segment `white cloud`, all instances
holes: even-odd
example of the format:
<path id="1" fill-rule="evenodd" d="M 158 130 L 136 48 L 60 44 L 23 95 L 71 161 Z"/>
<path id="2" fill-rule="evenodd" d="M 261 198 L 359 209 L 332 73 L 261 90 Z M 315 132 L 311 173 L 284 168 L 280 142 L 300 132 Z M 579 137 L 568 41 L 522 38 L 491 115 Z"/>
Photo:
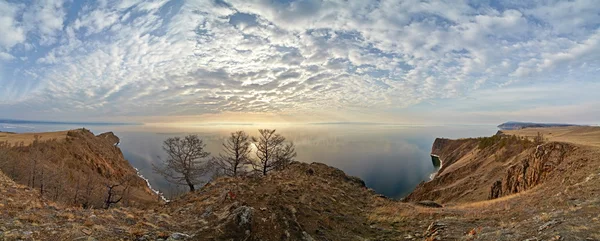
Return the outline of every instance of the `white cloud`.
<path id="1" fill-rule="evenodd" d="M 585 8 L 585 4 L 594 9 L 593 2 L 575 1 L 568 3 L 535 3 L 525 6 L 509 2 L 498 3 L 503 7 L 485 5 L 473 6 L 467 1 L 336 1 L 301 0 L 289 2 L 257 1 L 130 1 L 103 1 L 82 8 L 74 19 L 66 19 L 64 4 L 58 1 L 24 7 L 0 2 L 3 32 L 23 33 L 0 38 L 0 43 L 7 55 L 20 57 L 37 50 L 39 45 L 57 44 L 40 55 L 34 55 L 16 71 L 36 72 L 37 88 L 28 88 L 30 98 L 17 104 L 40 112 L 51 107 L 74 116 L 92 114 L 100 116 L 155 115 L 189 115 L 237 111 L 260 112 L 311 113 L 316 109 L 334 112 L 361 111 L 379 113 L 442 98 L 454 99 L 487 89 L 528 83 L 538 85 L 552 82 L 559 78 L 580 78 L 589 82 L 598 68 L 598 25 L 594 23 L 600 19 Z M 549 8 L 561 5 L 570 8 L 562 12 Z M 40 38 L 25 39 L 28 33 L 38 33 Z M 21 53 L 11 49 L 22 42 Z M 569 27 L 586 30 L 568 31 Z"/>
<path id="2" fill-rule="evenodd" d="M 62 4 L 64 4 L 63 0 L 51 0 L 47 1 L 36 2 L 29 6 L 27 8 L 23 14 L 23 20 L 22 20 L 27 32 L 35 32 L 40 40 L 38 41 L 42 45 L 47 45 L 54 44 L 57 40 L 62 29 L 64 19 L 66 14 Z"/>
<path id="3" fill-rule="evenodd" d="M 18 23 L 15 18 L 17 14 L 20 10 L 21 6 L 9 3 L 4 1 L 0 1 L 0 29 L 2 30 L 2 34 L 0 34 L 0 47 L 3 47 L 5 49 L 10 49 L 16 44 L 24 42 L 26 37 L 23 29 Z"/>
<path id="4" fill-rule="evenodd" d="M 0 52 L 0 60 L 8 61 L 11 60 L 15 59 L 15 57 L 8 53 L 4 52 Z"/>

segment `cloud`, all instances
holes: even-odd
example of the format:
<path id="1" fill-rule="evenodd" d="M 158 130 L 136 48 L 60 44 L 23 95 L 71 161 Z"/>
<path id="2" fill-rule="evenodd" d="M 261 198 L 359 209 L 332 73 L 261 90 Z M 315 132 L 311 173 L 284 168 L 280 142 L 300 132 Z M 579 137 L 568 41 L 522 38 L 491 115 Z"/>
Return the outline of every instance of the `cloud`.
<path id="1" fill-rule="evenodd" d="M 17 5 L 8 3 L 0 0 L 0 29 L 2 29 L 2 33 L 0 36 L 0 47 L 7 49 L 13 48 L 12 47 L 17 44 L 25 41 L 25 32 L 23 28 L 19 25 L 15 18 L 18 12 L 22 6 Z"/>
<path id="2" fill-rule="evenodd" d="M 197 115 L 240 112 L 312 115 L 318 110 L 346 116 L 350 113 L 370 113 L 374 117 L 390 111 L 402 116 L 402 109 L 441 99 L 454 100 L 507 87 L 552 86 L 558 81 L 576 78 L 583 83 L 592 82 L 600 67 L 597 59 L 600 17 L 593 14 L 596 3 L 585 1 L 522 4 L 508 1 L 491 4 L 465 1 L 336 1 L 299 0 L 295 1 L 206 1 L 202 0 L 140 1 L 92 1 L 79 5 L 57 1 L 22 5 L 0 2 L 2 32 L 0 44 L 4 68 L 0 81 L 13 87 L 0 90 L 4 96 L 20 96 L 17 101 L 0 103 L 0 110 L 15 116 L 19 109 L 27 108 L 32 116 L 94 117 L 117 116 Z"/>

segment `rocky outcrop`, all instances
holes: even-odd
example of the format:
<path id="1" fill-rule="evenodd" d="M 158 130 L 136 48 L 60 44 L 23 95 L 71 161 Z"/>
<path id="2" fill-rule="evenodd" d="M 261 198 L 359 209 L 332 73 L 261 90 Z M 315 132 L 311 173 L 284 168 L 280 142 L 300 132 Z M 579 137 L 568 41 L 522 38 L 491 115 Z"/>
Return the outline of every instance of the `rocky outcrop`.
<path id="1" fill-rule="evenodd" d="M 117 145 L 120 143 L 120 139 L 112 132 L 105 132 L 107 133 L 103 133 L 97 136 L 98 138 L 103 139 L 107 141 L 111 144 L 113 145 Z"/>
<path id="2" fill-rule="evenodd" d="M 116 145 L 120 139 L 111 132 L 104 133 L 96 136 L 87 129 L 78 129 L 65 132 L 64 139 L 57 139 L 43 138 L 43 133 L 28 145 L 21 145 L 5 147 L 0 153 L 0 159 L 11 160 L 7 162 L 0 162 L 0 168 L 16 182 L 37 189 L 48 199 L 65 204 L 88 207 L 102 207 L 107 193 L 107 186 L 119 185 L 114 191 L 119 196 L 125 196 L 119 205 L 136 206 L 153 205 L 157 203 L 158 197 L 147 185 L 146 181 L 138 176 L 136 169 L 125 159 L 122 152 Z"/>
<path id="3" fill-rule="evenodd" d="M 442 203 L 480 201 L 499 196 L 503 193 L 502 186 L 504 181 L 495 182 L 502 179 L 506 168 L 535 150 L 535 145 L 529 140 L 509 135 L 497 134 L 491 137 L 471 138 L 452 140 L 441 138 L 435 140 L 432 147 L 432 156 L 438 156 L 442 165 L 431 181 L 420 183 L 413 192 L 403 199 L 406 201 L 415 202 L 426 200 L 431 200 Z"/>
<path id="4" fill-rule="evenodd" d="M 489 199 L 494 199 L 500 197 L 502 194 L 502 181 L 499 180 L 495 182 L 494 183 L 490 188 L 490 192 L 488 198 Z"/>
<path id="5" fill-rule="evenodd" d="M 566 143 L 553 142 L 540 145 L 536 147 L 534 152 L 529 155 L 518 163 L 511 166 L 507 169 L 503 179 L 495 182 L 490 189 L 489 199 L 492 199 L 507 195 L 518 193 L 529 189 L 543 182 L 562 162 L 567 154 L 576 147 Z"/>
<path id="6" fill-rule="evenodd" d="M 271 173 L 264 177 L 221 178 L 208 184 L 200 190 L 170 202 L 168 207 L 180 220 L 193 220 L 186 229 L 201 230 L 196 234 L 206 240 L 359 240 L 373 239 L 374 235 L 366 214 L 379 202 L 391 202 L 387 199 L 379 198 L 373 191 L 365 187 L 362 180 L 347 175 L 341 170 L 319 163 L 304 163 L 294 162 L 285 170 Z"/>

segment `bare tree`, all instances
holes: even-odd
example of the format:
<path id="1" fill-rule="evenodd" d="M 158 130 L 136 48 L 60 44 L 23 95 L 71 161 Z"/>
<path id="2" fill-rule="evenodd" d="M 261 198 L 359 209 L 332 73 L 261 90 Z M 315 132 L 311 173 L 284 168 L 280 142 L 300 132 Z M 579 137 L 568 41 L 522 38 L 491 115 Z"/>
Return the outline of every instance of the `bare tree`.
<path id="1" fill-rule="evenodd" d="M 96 187 L 94 184 L 95 180 L 91 177 L 87 179 L 87 181 L 84 193 L 83 194 L 82 207 L 85 209 L 90 208 L 93 206 L 93 202 L 92 197 L 94 195 Z"/>
<path id="2" fill-rule="evenodd" d="M 539 145 L 543 143 L 544 141 L 544 137 L 542 133 L 538 132 L 537 133 L 537 134 L 534 138 L 534 143 L 537 145 Z"/>
<path id="3" fill-rule="evenodd" d="M 249 164 L 249 155 L 251 151 L 250 138 L 244 131 L 238 131 L 231 133 L 227 140 L 223 144 L 223 153 L 217 157 L 213 158 L 211 163 L 218 169 L 214 171 L 220 175 L 224 175 L 233 177 L 237 176 L 244 171 L 243 168 L 245 165 Z"/>
<path id="4" fill-rule="evenodd" d="M 275 129 L 271 130 L 267 129 L 259 129 L 260 137 L 253 137 L 252 140 L 257 148 L 257 160 L 253 162 L 253 166 L 254 170 L 260 172 L 265 176 L 270 171 L 274 169 L 284 169 L 291 162 L 296 155 L 293 143 L 285 144 L 285 137 L 275 133 Z"/>
<path id="5" fill-rule="evenodd" d="M 110 185 L 106 184 L 105 186 L 107 187 L 107 198 L 106 198 L 104 203 L 105 209 L 109 209 L 112 204 L 115 204 L 121 201 L 123 197 L 123 195 L 119 195 L 121 196 L 117 199 L 113 199 L 117 196 L 116 192 L 116 188 L 120 186 L 121 186 L 120 182 L 119 184 L 114 184 Z M 124 188 L 127 189 L 127 188 L 128 187 Z M 122 191 L 125 192 L 125 191 L 126 190 Z"/>
<path id="6" fill-rule="evenodd" d="M 162 175 L 169 182 L 179 185 L 187 185 L 190 191 L 194 191 L 196 186 L 202 182 L 201 177 L 208 172 L 209 166 L 205 158 L 211 154 L 203 149 L 207 146 L 203 142 L 197 135 L 189 135 L 182 138 L 178 137 L 169 138 L 163 142 L 163 149 L 167 152 L 168 158 L 164 162 L 162 166 L 153 165 L 154 172 Z"/>
<path id="7" fill-rule="evenodd" d="M 296 156 L 295 147 L 293 143 L 294 142 L 290 142 L 277 148 L 275 153 L 276 169 L 281 170 L 287 168 L 292 161 L 293 161 Z"/>

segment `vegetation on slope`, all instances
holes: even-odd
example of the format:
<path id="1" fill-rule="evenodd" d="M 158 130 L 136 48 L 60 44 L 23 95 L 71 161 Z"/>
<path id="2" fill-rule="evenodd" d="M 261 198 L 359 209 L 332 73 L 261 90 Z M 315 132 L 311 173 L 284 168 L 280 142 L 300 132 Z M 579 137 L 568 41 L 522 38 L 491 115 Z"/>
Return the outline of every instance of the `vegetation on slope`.
<path id="1" fill-rule="evenodd" d="M 122 207 L 107 209 L 91 209 L 73 208 L 39 198 L 41 190 L 14 183 L 0 173 L 0 224 L 0 239 L 45 240 L 266 240 L 523 240 L 600 240 L 600 199 L 597 194 L 600 190 L 600 149 L 596 146 L 548 141 L 526 148 L 514 155 L 498 160 L 495 156 L 504 151 L 519 150 L 524 143 L 523 138 L 505 137 L 493 137 L 498 141 L 480 149 L 480 138 L 456 140 L 437 139 L 431 151 L 444 161 L 444 167 L 433 181 L 420 185 L 405 202 L 390 200 L 369 190 L 360 179 L 348 176 L 340 170 L 318 163 L 312 164 L 293 162 L 285 169 L 275 170 L 266 176 L 256 175 L 218 178 L 200 189 L 189 193 L 167 204 L 149 209 Z M 487 200 L 491 185 L 496 180 L 517 185 L 518 192 L 504 192 L 492 200 Z M 520 169 L 526 161 L 529 167 Z"/>
<path id="2" fill-rule="evenodd" d="M 27 145 L 24 138 L 19 142 L 9 142 L 9 140 L 0 143 L 0 169 L 11 178 L 19 183 L 39 190 L 41 196 L 45 199 L 75 206 L 92 207 L 103 207 L 120 199 L 119 204 L 130 206 L 143 206 L 156 204 L 158 198 L 147 186 L 146 182 L 138 176 L 136 171 L 124 158 L 119 148 L 115 146 L 119 139 L 111 133 L 105 133 L 96 137 L 88 130 L 80 129 L 66 132 L 63 136 L 58 133 L 50 135 L 59 139 L 44 139 L 43 135 L 24 134 L 33 137 Z M 19 140 L 21 134 L 14 134 L 15 139 Z M 111 199 L 106 198 L 111 193 Z"/>

